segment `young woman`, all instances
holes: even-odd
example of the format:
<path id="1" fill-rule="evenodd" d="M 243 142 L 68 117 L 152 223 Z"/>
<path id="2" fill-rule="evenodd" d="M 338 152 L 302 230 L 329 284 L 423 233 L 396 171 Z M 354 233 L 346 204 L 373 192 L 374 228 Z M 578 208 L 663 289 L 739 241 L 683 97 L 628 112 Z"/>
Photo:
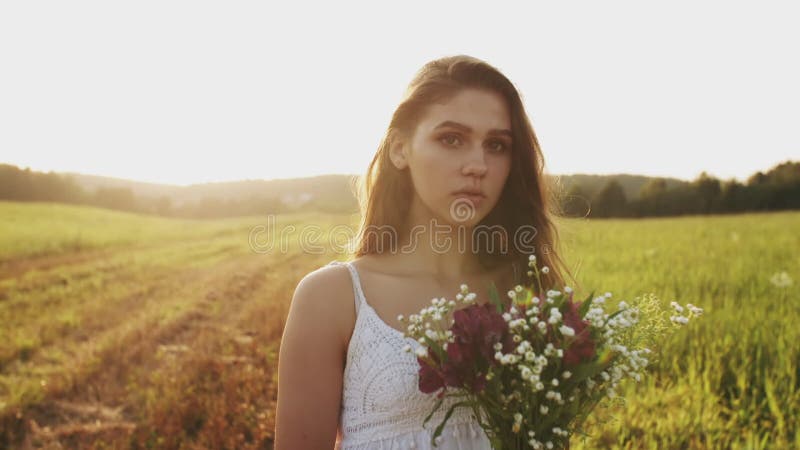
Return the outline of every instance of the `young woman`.
<path id="1" fill-rule="evenodd" d="M 359 196 L 363 215 L 354 258 L 344 262 L 335 261 L 304 276 L 295 290 L 280 348 L 275 449 L 280 450 L 311 449 L 431 449 L 430 436 L 448 408 L 446 402 L 424 429 L 421 424 L 436 402 L 435 396 L 418 390 L 418 365 L 414 353 L 402 351 L 406 345 L 417 348 L 416 340 L 403 337 L 399 315 L 407 317 L 427 306 L 434 297 L 453 299 L 463 282 L 478 294 L 478 303 L 488 302 L 489 285 L 493 282 L 501 294 L 527 279 L 527 255 L 536 252 L 538 265 L 551 267 L 540 289 L 563 282 L 563 273 L 569 273 L 555 251 L 557 235 L 549 208 L 553 203 L 544 180 L 541 150 L 516 88 L 504 75 L 484 61 L 463 55 L 432 60 L 418 72 L 392 117 L 387 132 L 362 181 Z M 437 449 L 487 449 L 490 445 L 469 408 L 457 408 L 442 435 Z"/>

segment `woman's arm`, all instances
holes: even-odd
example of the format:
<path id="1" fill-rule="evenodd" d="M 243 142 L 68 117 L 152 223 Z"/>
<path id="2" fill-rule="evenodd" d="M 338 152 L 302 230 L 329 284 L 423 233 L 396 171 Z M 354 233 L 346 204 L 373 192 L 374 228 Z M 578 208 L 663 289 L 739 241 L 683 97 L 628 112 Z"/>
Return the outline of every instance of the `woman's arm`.
<path id="1" fill-rule="evenodd" d="M 341 401 L 344 360 L 344 330 L 346 326 L 346 295 L 342 295 L 342 288 L 351 289 L 342 280 L 342 274 L 337 272 L 337 267 L 332 266 L 319 269 L 305 276 L 299 283 L 294 293 L 283 334 L 279 354 L 277 408 L 274 450 L 333 449 L 336 440 Z"/>

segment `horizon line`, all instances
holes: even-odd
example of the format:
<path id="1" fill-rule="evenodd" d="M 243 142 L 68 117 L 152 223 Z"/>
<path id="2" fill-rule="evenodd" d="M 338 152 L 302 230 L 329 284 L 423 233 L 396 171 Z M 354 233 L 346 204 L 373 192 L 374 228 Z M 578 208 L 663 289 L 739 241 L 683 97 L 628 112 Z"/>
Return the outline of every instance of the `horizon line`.
<path id="1" fill-rule="evenodd" d="M 0 165 L 10 165 L 20 169 L 43 173 L 54 173 L 62 175 L 73 175 L 106 178 L 128 182 L 175 187 L 188 187 L 200 185 L 238 183 L 252 181 L 284 181 L 334 176 L 358 177 L 363 175 L 356 173 L 347 173 L 335 172 L 302 176 L 270 178 L 245 178 L 218 180 L 199 181 L 187 183 L 180 183 L 161 181 L 152 181 L 148 180 L 82 172 L 38 169 L 27 165 L 20 165 L 9 162 L 0 162 Z M 598 176 L 603 177 L 626 176 L 633 176 L 658 179 L 672 179 L 687 182 L 691 182 L 694 178 L 685 178 L 680 176 L 666 175 L 652 175 L 628 172 L 598 173 L 577 172 L 571 173 L 552 173 L 544 172 L 545 176 L 555 177 L 570 176 Z M 746 182 L 746 178 L 742 179 L 738 177 L 719 177 L 707 170 L 701 170 L 695 177 L 699 176 L 703 172 L 712 177 L 724 182 L 734 179 L 742 183 Z M 760 172 L 764 172 L 781 164 L 795 161 L 788 159 L 774 164 L 767 169 L 754 170 L 751 175 Z"/>

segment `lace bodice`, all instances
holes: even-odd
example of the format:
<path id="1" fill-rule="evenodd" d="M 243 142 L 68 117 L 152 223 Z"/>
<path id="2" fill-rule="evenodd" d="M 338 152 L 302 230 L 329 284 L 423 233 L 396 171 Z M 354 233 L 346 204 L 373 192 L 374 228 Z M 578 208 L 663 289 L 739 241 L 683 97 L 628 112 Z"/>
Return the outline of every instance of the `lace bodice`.
<path id="1" fill-rule="evenodd" d="M 356 321 L 347 351 L 347 357 L 343 377 L 342 401 L 339 426 L 340 436 L 335 448 L 340 450 L 389 449 L 485 450 L 490 448 L 488 438 L 473 417 L 471 408 L 461 406 L 455 410 L 444 429 L 437 446 L 433 447 L 430 440 L 433 432 L 456 399 L 448 398 L 423 429 L 422 422 L 434 407 L 437 400 L 435 394 L 426 394 L 418 391 L 418 365 L 415 354 L 401 351 L 407 343 L 415 350 L 420 344 L 416 340 L 404 337 L 402 333 L 384 322 L 367 302 L 364 296 L 357 270 L 350 262 L 333 261 L 328 265 L 345 265 L 350 271 L 355 297 Z"/>

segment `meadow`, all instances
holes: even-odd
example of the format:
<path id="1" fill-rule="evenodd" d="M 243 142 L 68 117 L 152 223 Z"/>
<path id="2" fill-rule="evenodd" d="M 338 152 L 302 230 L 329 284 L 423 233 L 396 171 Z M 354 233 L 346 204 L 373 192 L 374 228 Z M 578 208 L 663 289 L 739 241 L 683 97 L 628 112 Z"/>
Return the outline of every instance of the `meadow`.
<path id="1" fill-rule="evenodd" d="M 253 233 L 269 224 L 267 216 L 219 220 L 178 220 L 60 204 L 0 202 L 0 448 L 62 446 L 68 448 L 270 448 L 274 431 L 278 347 L 293 290 L 303 275 L 333 260 L 347 257 L 328 242 L 342 237 L 330 231 L 338 224 L 354 230 L 358 216 L 304 213 L 280 214 L 271 230 L 294 230 L 284 236 L 285 248 L 266 248 L 270 232 Z M 641 383 L 625 385 L 626 404 L 611 403 L 595 412 L 584 441 L 579 435 L 572 438 L 572 448 L 800 448 L 800 327 L 800 212 L 629 220 L 559 220 L 563 254 L 578 279 L 577 294 L 609 290 L 617 301 L 652 292 L 665 302 L 693 303 L 706 309 L 705 316 L 663 342 L 665 356 L 651 365 L 650 376 Z M 317 227 L 315 252 L 301 245 L 301 232 L 309 225 Z"/>

